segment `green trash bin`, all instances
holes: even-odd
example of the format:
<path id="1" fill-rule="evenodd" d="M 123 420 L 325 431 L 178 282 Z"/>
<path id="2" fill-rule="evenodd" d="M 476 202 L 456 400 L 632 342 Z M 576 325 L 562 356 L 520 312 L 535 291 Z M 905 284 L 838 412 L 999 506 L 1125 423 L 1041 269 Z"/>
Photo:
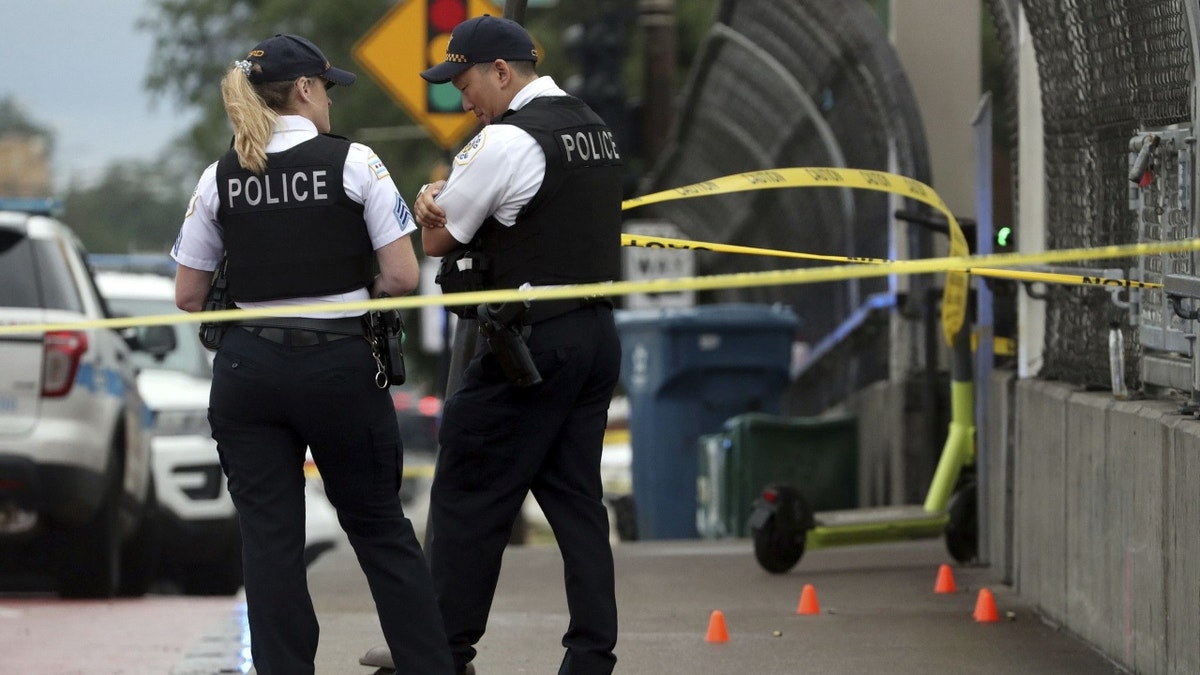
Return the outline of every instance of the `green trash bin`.
<path id="1" fill-rule="evenodd" d="M 858 506 L 858 478 L 857 423 L 854 417 L 786 417 L 760 413 L 747 413 L 727 419 L 721 433 L 702 435 L 698 444 L 697 489 L 697 531 L 705 538 L 744 537 L 749 535 L 747 523 L 754 501 L 769 483 L 788 483 L 797 488 L 814 511 L 852 509 Z"/>

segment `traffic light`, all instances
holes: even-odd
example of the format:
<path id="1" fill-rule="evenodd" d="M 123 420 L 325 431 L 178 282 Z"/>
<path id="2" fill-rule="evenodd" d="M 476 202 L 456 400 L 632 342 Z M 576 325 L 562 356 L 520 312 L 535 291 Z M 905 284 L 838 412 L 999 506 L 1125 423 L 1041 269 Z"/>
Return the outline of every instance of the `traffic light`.
<path id="1" fill-rule="evenodd" d="M 1015 234 L 1010 226 L 1000 226 L 995 230 L 994 248 L 995 252 L 1003 253 L 1012 251 L 1015 243 Z"/>
<path id="2" fill-rule="evenodd" d="M 566 91 L 586 102 L 612 127 L 621 123 L 624 114 L 625 96 L 622 67 L 626 46 L 625 27 L 618 12 L 608 11 L 598 19 L 570 26 L 564 31 L 563 38 L 565 50 L 569 58 L 579 66 L 580 73 L 566 80 Z"/>
<path id="3" fill-rule="evenodd" d="M 467 0 L 427 0 L 427 49 L 427 66 L 433 66 L 444 61 L 452 30 L 456 26 L 467 18 Z M 426 99 L 427 111 L 431 113 L 462 113 L 461 93 L 450 83 L 434 84 L 427 83 Z"/>

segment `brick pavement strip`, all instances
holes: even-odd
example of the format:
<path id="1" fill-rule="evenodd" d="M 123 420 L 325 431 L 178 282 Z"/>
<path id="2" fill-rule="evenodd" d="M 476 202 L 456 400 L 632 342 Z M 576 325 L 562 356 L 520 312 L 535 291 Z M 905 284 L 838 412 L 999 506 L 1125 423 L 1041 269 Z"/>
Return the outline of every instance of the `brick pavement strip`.
<path id="1" fill-rule="evenodd" d="M 236 597 L 204 598 L 169 596 L 151 596 L 139 599 L 89 600 L 62 600 L 48 594 L 0 595 L 0 674 L 9 675 L 196 675 L 220 672 L 215 670 L 171 670 L 213 627 L 230 619 L 240 602 Z M 223 655 L 235 654 L 234 650 L 221 650 Z"/>

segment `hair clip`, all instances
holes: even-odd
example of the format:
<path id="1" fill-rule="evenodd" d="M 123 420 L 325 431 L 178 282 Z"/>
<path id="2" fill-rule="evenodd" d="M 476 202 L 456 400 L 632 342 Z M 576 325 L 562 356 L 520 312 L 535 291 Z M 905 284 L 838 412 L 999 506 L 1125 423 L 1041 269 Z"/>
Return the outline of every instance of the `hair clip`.
<path id="1" fill-rule="evenodd" d="M 241 60 L 239 61 L 235 61 L 233 65 L 242 71 L 245 76 L 249 78 L 250 76 L 252 65 L 248 60 Z"/>

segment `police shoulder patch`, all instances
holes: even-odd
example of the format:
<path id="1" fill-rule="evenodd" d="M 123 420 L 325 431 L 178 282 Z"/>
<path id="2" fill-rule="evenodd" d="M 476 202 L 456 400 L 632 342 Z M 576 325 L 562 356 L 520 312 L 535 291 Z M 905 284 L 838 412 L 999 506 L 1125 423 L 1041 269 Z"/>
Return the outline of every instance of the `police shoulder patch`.
<path id="1" fill-rule="evenodd" d="M 465 165 L 470 163 L 485 143 L 487 130 L 485 129 L 480 131 L 477 135 L 458 152 L 455 157 L 455 164 L 460 165 Z"/>
<path id="2" fill-rule="evenodd" d="M 380 158 L 377 155 L 373 154 L 368 159 L 368 165 L 376 176 L 377 180 L 380 180 L 389 176 L 390 173 Z"/>
<path id="3" fill-rule="evenodd" d="M 186 212 L 184 216 L 185 219 L 192 216 L 195 211 L 195 209 L 199 196 L 199 189 L 197 188 L 193 193 L 189 202 Z"/>

